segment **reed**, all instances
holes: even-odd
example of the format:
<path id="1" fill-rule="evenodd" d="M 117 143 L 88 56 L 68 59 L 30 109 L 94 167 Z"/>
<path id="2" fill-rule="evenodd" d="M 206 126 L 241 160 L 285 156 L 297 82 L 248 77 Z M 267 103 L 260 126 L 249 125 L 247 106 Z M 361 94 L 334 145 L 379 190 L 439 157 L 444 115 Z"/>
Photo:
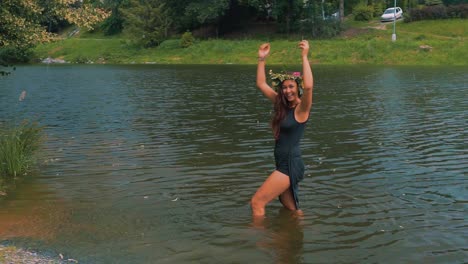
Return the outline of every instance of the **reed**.
<path id="1" fill-rule="evenodd" d="M 16 177 L 20 175 L 23 175 L 30 171 L 35 162 L 35 154 L 42 142 L 43 137 L 42 132 L 42 128 L 36 122 L 24 121 L 18 125 L 14 125 L 10 127 L 5 127 L 1 129 L 0 134 L 0 177 L 6 178 L 9 177 Z"/>

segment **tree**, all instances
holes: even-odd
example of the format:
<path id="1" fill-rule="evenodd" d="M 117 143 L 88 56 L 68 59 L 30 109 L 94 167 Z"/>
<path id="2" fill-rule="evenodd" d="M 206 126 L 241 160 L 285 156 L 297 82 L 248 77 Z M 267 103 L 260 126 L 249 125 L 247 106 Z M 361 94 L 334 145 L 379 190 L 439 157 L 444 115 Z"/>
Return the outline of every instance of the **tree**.
<path id="1" fill-rule="evenodd" d="M 128 8 L 122 9 L 122 12 L 125 18 L 124 28 L 124 32 L 134 37 L 138 43 L 145 47 L 149 47 L 158 46 L 161 42 L 167 38 L 169 28 L 172 22 L 165 4 L 160 0 L 131 0 Z"/>
<path id="2" fill-rule="evenodd" d="M 47 31 L 47 28 L 41 25 L 45 12 L 49 15 L 62 18 L 72 24 L 76 24 L 77 26 L 92 29 L 94 25 L 107 17 L 109 13 L 99 8 L 95 8 L 89 4 L 84 4 L 79 1 L 73 0 L 49 0 L 45 1 L 41 0 L 2 0 L 0 3 L 0 66 L 7 66 L 9 61 L 17 59 L 26 54 L 29 49 L 39 43 L 49 41 L 53 39 L 55 35 Z M 47 8 L 40 4 L 47 4 Z M 5 73 L 5 71 L 0 71 L 0 73 Z"/>
<path id="3" fill-rule="evenodd" d="M 232 2 L 239 0 L 180 0 L 176 1 L 172 0 L 163 0 L 169 10 L 169 15 L 175 19 L 173 20 L 175 29 L 179 32 L 191 31 L 198 28 L 206 26 L 214 25 L 218 31 L 218 23 L 226 13 Z"/>
<path id="4" fill-rule="evenodd" d="M 31 47 L 38 43 L 51 40 L 54 35 L 49 32 L 39 23 L 45 9 L 38 0 L 17 0 L 15 1 L 4 1 L 0 2 L 0 25 L 2 25 L 0 29 L 0 47 L 6 46 L 20 47 Z M 93 29 L 93 26 L 107 17 L 109 13 L 101 9 L 95 8 L 88 4 L 81 4 L 75 0 L 48 0 L 49 7 L 48 12 L 61 18 L 72 24 L 89 29 Z"/>
<path id="5" fill-rule="evenodd" d="M 111 10 L 111 15 L 101 24 L 101 28 L 106 35 L 112 35 L 117 34 L 122 32 L 124 25 L 125 20 L 124 16 L 121 11 L 122 8 L 125 8 L 128 3 L 128 0 L 105 0 L 102 4 L 104 8 Z"/>
<path id="6" fill-rule="evenodd" d="M 279 31 L 289 34 L 299 29 L 299 21 L 304 13 L 308 13 L 305 10 L 306 6 L 310 6 L 310 2 L 313 2 L 313 0 L 238 0 L 240 4 L 245 5 L 249 5 L 258 10 L 258 15 L 263 16 L 269 19 L 272 19 L 277 22 L 279 27 Z"/>

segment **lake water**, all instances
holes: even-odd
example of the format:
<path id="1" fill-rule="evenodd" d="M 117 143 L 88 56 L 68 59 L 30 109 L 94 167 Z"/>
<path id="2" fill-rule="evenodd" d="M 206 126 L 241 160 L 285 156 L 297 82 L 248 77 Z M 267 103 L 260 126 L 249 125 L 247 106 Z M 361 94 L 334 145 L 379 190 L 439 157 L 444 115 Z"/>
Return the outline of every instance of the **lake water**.
<path id="1" fill-rule="evenodd" d="M 300 185 L 300 204 L 305 214 L 303 218 L 292 217 L 275 199 L 267 208 L 267 217 L 263 223 L 253 223 L 248 200 L 274 167 L 272 134 L 269 127 L 271 105 L 255 87 L 255 66 L 159 66 L 155 65 L 141 66 L 20 66 L 12 75 L 0 79 L 0 122 L 19 122 L 25 118 L 37 120 L 45 127 L 46 138 L 37 171 L 22 181 L 8 197 L 0 201 L 0 243 L 33 249 L 55 257 L 59 254 L 83 263 L 462 263 L 468 260 L 467 204 L 468 200 L 467 113 L 468 67 L 416 67 L 316 66 L 313 110 L 301 145 L 306 168 L 306 177 Z M 27 92 L 25 100 L 19 103 L 18 98 L 23 89 Z"/>

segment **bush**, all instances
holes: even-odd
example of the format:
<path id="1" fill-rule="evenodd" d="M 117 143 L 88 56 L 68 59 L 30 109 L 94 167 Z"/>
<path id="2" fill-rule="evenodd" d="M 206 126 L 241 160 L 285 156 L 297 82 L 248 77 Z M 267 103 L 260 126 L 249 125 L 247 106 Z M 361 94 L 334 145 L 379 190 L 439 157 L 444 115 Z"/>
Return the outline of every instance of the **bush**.
<path id="1" fill-rule="evenodd" d="M 459 18 L 464 19 L 468 18 L 468 4 L 458 4 L 460 5 L 456 5 L 448 6 L 446 10 L 447 16 L 451 18 Z"/>
<path id="2" fill-rule="evenodd" d="M 29 62 L 29 61 L 32 56 L 32 51 L 29 49 L 25 49 L 9 47 L 2 47 L 0 50 L 0 61 L 3 63 L 22 63 Z"/>
<path id="3" fill-rule="evenodd" d="M 405 21 L 407 22 L 423 20 L 435 20 L 439 19 L 462 18 L 468 18 L 468 4 L 461 4 L 459 5 L 450 6 L 446 7 L 442 5 L 428 6 L 420 8 L 410 9 L 405 17 Z"/>
<path id="4" fill-rule="evenodd" d="M 195 39 L 192 34 L 191 32 L 187 31 L 181 37 L 180 46 L 184 48 L 187 48 L 193 45 L 195 41 Z"/>
<path id="5" fill-rule="evenodd" d="M 369 6 L 367 5 L 362 3 L 357 5 L 353 8 L 354 20 L 359 21 L 369 21 L 373 18 L 374 8 L 371 6 Z"/>
<path id="6" fill-rule="evenodd" d="M 385 3 L 383 2 L 376 2 L 378 3 L 374 3 L 373 8 L 373 15 L 374 17 L 378 17 L 385 11 L 386 7 Z"/>

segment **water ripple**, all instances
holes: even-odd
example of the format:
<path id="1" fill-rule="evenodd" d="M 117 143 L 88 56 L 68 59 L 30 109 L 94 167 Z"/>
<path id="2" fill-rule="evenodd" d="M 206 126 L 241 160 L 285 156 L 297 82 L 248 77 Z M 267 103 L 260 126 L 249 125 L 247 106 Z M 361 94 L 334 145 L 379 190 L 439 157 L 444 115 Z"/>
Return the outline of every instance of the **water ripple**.
<path id="1" fill-rule="evenodd" d="M 44 69 L 40 67 L 19 67 L 23 78 L 7 78 L 4 83 L 8 89 L 0 89 L 2 119 L 39 115 L 47 133 L 45 152 L 37 182 L 45 187 L 18 193 L 11 203 L 26 211 L 32 202 L 51 201 L 58 205 L 49 214 L 67 215 L 61 233 L 48 241 L 48 245 L 75 256 L 84 263 L 131 261 L 143 263 L 158 259 L 162 262 L 257 262 L 380 263 L 392 259 L 396 262 L 461 262 L 468 250 L 463 232 L 466 228 L 468 154 L 465 146 L 467 70 L 462 68 L 415 68 L 317 67 L 314 105 L 302 144 L 303 157 L 306 165 L 306 177 L 300 186 L 300 204 L 306 215 L 298 223 L 282 212 L 279 202 L 275 201 L 267 208 L 267 219 L 262 229 L 253 228 L 248 203 L 250 197 L 274 168 L 272 151 L 274 143 L 269 126 L 271 106 L 254 87 L 254 67 L 128 66 L 64 66 Z M 26 86 L 28 99 L 20 104 L 13 101 Z M 51 228 L 40 220 L 38 230 Z M 5 209 L 0 208 L 0 215 L 7 215 Z"/>

